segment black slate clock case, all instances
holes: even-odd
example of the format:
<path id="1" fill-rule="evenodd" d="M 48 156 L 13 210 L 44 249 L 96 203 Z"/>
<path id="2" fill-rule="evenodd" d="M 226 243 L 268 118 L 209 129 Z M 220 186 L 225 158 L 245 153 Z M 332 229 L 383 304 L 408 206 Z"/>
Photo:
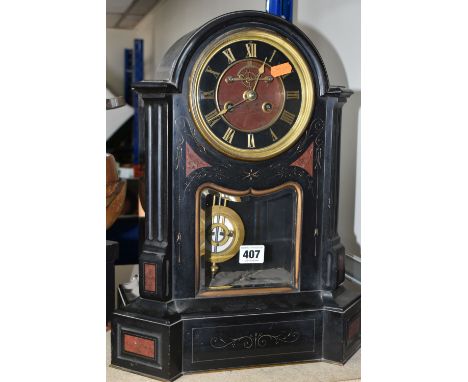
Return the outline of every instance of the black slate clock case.
<path id="1" fill-rule="evenodd" d="M 341 109 L 352 92 L 341 87 L 330 87 L 323 63 L 315 47 L 298 28 L 278 17 L 255 11 L 241 11 L 220 16 L 177 41 L 165 55 L 157 80 L 138 82 L 134 87 L 138 95 L 140 119 L 145 150 L 144 155 L 146 178 L 145 193 L 146 229 L 145 240 L 140 258 L 140 298 L 114 313 L 112 323 L 112 365 L 167 380 L 175 379 L 184 373 L 207 370 L 302 361 L 322 360 L 345 363 L 360 348 L 360 287 L 344 278 L 344 248 L 337 233 Z M 263 28 L 277 33 L 293 42 L 308 61 L 315 83 L 315 107 L 306 131 L 290 149 L 275 157 L 264 161 L 250 162 L 232 159 L 220 153 L 207 144 L 196 128 L 189 109 L 188 100 L 189 76 L 199 54 L 213 39 L 232 30 L 246 27 Z M 195 243 L 195 193 L 202 184 L 211 183 L 237 190 L 272 188 L 287 182 L 297 182 L 303 190 L 303 201 L 298 290 L 291 293 L 280 293 L 204 296 L 198 295 L 196 280 Z M 312 167 L 292 165 L 302 158 Z"/>

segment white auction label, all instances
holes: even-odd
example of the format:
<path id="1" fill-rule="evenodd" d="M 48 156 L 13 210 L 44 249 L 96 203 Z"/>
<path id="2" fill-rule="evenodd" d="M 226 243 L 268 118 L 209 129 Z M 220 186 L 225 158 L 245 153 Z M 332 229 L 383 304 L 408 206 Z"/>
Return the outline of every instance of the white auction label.
<path id="1" fill-rule="evenodd" d="M 241 245 L 239 252 L 239 264 L 251 264 L 264 263 L 264 259 L 265 245 Z"/>

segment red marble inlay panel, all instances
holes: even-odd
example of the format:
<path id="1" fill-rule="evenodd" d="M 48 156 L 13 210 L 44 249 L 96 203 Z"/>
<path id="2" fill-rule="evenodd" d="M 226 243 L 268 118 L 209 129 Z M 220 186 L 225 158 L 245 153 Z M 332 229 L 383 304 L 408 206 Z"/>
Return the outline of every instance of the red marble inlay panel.
<path id="1" fill-rule="evenodd" d="M 348 341 L 350 341 L 354 339 L 360 332 L 360 327 L 361 321 L 360 317 L 361 316 L 357 317 L 350 322 L 348 326 Z"/>
<path id="2" fill-rule="evenodd" d="M 153 263 L 144 263 L 144 290 L 150 292 L 156 292 L 156 273 L 157 265 Z"/>
<path id="3" fill-rule="evenodd" d="M 146 357 L 150 358 L 155 359 L 156 352 L 155 348 L 155 340 L 149 339 L 127 334 L 124 334 L 123 339 L 123 344 L 124 351 Z"/>
<path id="4" fill-rule="evenodd" d="M 302 168 L 311 176 L 313 176 L 313 145 L 314 147 L 313 142 L 305 151 L 295 162 L 291 163 L 291 166 L 301 167 Z"/>
<path id="5" fill-rule="evenodd" d="M 187 177 L 194 171 L 200 168 L 207 167 L 211 167 L 211 165 L 206 162 L 197 155 L 190 146 L 186 143 L 185 151 L 186 161 L 186 175 Z"/>

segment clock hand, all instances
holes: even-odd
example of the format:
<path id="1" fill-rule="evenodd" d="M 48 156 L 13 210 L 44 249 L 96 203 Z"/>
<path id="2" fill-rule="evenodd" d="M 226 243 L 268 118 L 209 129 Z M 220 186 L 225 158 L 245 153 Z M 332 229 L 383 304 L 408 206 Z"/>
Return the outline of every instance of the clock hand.
<path id="1" fill-rule="evenodd" d="M 229 111 L 230 111 L 241 104 L 247 101 L 249 99 L 243 99 L 243 100 L 233 105 L 229 106 L 228 107 L 228 103 L 226 103 L 221 111 L 207 120 L 208 124 L 209 123 L 213 120 L 223 115 Z"/>
<path id="2" fill-rule="evenodd" d="M 226 103 L 221 111 L 207 120 L 209 124 L 210 122 L 218 117 L 223 115 L 229 111 L 230 111 L 241 104 L 249 100 L 251 101 L 252 99 L 245 97 L 244 99 L 233 105 L 229 107 L 227 103 Z M 256 81 L 252 89 L 252 92 L 255 92 L 257 85 L 262 74 L 264 73 L 265 65 L 267 57 L 265 57 L 261 67 L 259 67 L 258 71 L 258 75 L 256 79 Z"/>
<path id="3" fill-rule="evenodd" d="M 256 79 L 256 81 L 252 89 L 254 91 L 255 91 L 261 75 L 264 73 L 265 65 L 267 57 L 266 56 L 261 67 L 259 67 L 258 71 L 258 75 Z"/>
<path id="4" fill-rule="evenodd" d="M 234 108 L 247 101 L 249 99 L 242 99 L 244 100 L 240 101 L 237 103 L 227 108 L 226 112 L 229 111 L 230 111 Z"/>
<path id="5" fill-rule="evenodd" d="M 226 103 L 221 111 L 215 115 L 207 119 L 208 124 L 209 123 L 213 120 L 219 117 L 220 116 L 224 115 L 228 110 L 228 103 Z"/>

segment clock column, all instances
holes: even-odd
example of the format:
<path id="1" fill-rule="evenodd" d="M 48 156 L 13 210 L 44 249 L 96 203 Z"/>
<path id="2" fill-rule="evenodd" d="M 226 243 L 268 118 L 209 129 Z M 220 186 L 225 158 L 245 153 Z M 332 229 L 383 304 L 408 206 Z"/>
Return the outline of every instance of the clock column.
<path id="1" fill-rule="evenodd" d="M 170 219 L 171 203 L 167 193 L 171 188 L 169 182 L 168 156 L 169 146 L 169 139 L 168 102 L 161 100 L 156 100 L 144 94 L 140 101 L 144 101 L 144 114 L 143 119 L 145 126 L 144 132 L 146 153 L 145 160 L 145 216 L 145 239 L 139 261 L 139 271 L 140 277 L 139 284 L 140 296 L 147 299 L 166 300 L 170 297 L 169 283 L 170 271 Z"/>
<path id="2" fill-rule="evenodd" d="M 323 139 L 323 148 L 319 146 L 316 150 L 323 150 L 324 154 L 322 171 L 317 174 L 319 177 L 318 183 L 320 189 L 318 194 L 321 200 L 319 200 L 322 232 L 319 232 L 322 252 L 322 284 L 325 290 L 333 290 L 339 286 L 345 279 L 345 249 L 337 232 L 338 214 L 339 184 L 340 150 L 341 118 L 342 107 L 347 102 L 347 98 L 352 95 L 352 90 L 335 87 L 330 89 L 325 96 L 326 116 Z"/>

